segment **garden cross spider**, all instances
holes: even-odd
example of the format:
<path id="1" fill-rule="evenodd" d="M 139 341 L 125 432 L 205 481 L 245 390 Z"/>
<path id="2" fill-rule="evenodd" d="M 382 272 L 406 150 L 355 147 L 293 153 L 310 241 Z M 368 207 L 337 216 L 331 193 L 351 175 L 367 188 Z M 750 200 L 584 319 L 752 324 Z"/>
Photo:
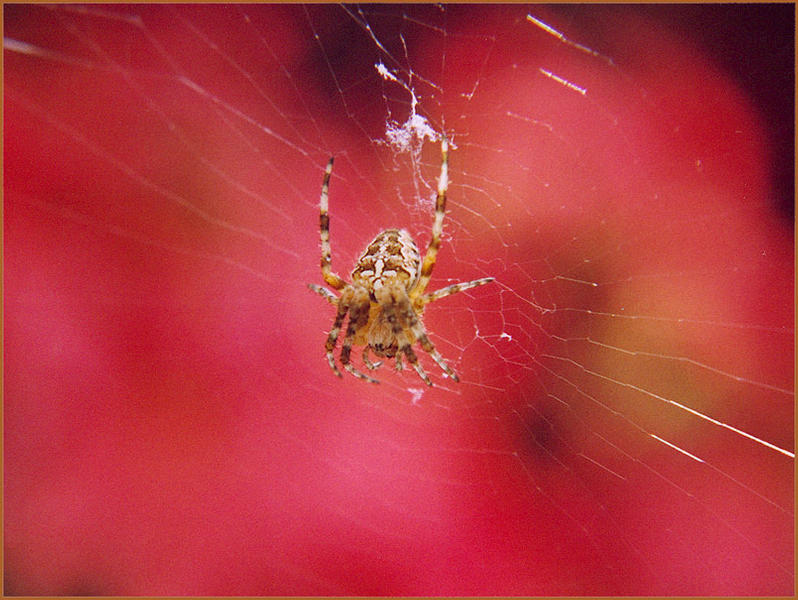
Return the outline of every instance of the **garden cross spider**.
<path id="1" fill-rule="evenodd" d="M 411 345 L 417 341 L 451 379 L 459 381 L 458 376 L 448 365 L 428 337 L 420 318 L 426 304 L 455 293 L 494 281 L 492 277 L 451 285 L 428 294 L 424 293 L 431 276 L 441 240 L 448 184 L 448 141 L 444 136 L 441 144 L 442 160 L 431 239 L 422 263 L 416 244 L 405 229 L 388 229 L 378 234 L 365 250 L 351 274 L 350 284 L 331 270 L 331 257 L 328 208 L 328 191 L 333 162 L 330 157 L 323 179 L 320 203 L 321 271 L 326 284 L 341 292 L 339 297 L 322 287 L 309 283 L 308 287 L 337 307 L 337 312 L 325 346 L 327 359 L 333 372 L 341 378 L 341 373 L 336 365 L 333 352 L 345 317 L 350 314 L 340 354 L 340 362 L 352 375 L 373 383 L 379 381 L 357 370 L 350 361 L 352 345 L 364 346 L 362 357 L 365 365 L 373 371 L 383 362 L 371 363 L 369 350 L 379 357 L 396 358 L 396 369 L 401 371 L 403 354 L 428 386 L 433 386 Z"/>

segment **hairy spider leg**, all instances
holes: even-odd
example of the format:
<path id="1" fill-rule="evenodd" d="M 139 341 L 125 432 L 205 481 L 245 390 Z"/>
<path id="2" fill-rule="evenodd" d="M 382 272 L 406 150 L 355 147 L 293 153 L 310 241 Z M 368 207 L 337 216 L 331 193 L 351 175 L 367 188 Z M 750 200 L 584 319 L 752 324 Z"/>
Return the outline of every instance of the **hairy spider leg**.
<path id="1" fill-rule="evenodd" d="M 423 294 L 429 282 L 440 245 L 444 219 L 448 185 L 448 140 L 444 134 L 441 145 L 442 159 L 440 176 L 438 181 L 438 185 L 434 220 L 430 242 L 420 270 L 420 275 L 416 284 L 410 292 L 411 297 L 415 298 Z"/>
<path id="2" fill-rule="evenodd" d="M 326 283 L 332 287 L 339 290 L 345 286 L 346 282 L 338 275 L 331 270 L 331 253 L 329 228 L 330 220 L 328 213 L 328 200 L 329 184 L 334 161 L 334 157 L 330 157 L 324 175 L 320 200 L 320 211 L 321 267 L 322 275 Z"/>
<path id="3" fill-rule="evenodd" d="M 447 286 L 436 291 L 422 296 L 416 300 L 416 306 L 417 310 L 425 305 L 450 295 L 480 286 L 494 281 L 494 277 L 489 277 L 467 282 L 462 282 Z"/>
<path id="4" fill-rule="evenodd" d="M 428 353 L 448 376 L 456 382 L 459 381 L 459 377 L 449 366 L 437 350 L 433 343 L 429 338 L 423 325 L 413 309 L 409 299 L 406 294 L 402 293 L 399 296 L 398 306 L 399 312 L 399 323 L 402 330 L 410 330 L 415 338 L 419 343 L 424 351 Z"/>
<path id="5" fill-rule="evenodd" d="M 365 365 L 371 370 L 375 370 L 379 368 L 383 363 L 383 361 L 379 361 L 375 363 L 372 362 L 369 357 L 369 354 L 371 350 L 371 346 L 367 344 L 364 346 L 362 354 L 362 359 Z"/>
<path id="6" fill-rule="evenodd" d="M 307 284 L 310 289 L 318 294 L 327 300 L 331 305 L 337 306 L 338 302 L 338 298 L 331 292 L 325 288 L 314 284 Z"/>
<path id="7" fill-rule="evenodd" d="M 349 310 L 354 291 L 348 287 L 342 294 L 338 300 L 336 316 L 331 330 L 325 343 L 326 357 L 331 368 L 338 377 L 343 377 L 335 363 L 334 356 L 334 351 L 341 327 L 345 317 Z"/>
<path id="8" fill-rule="evenodd" d="M 379 383 L 379 381 L 368 376 L 356 369 L 350 362 L 350 355 L 355 333 L 364 327 L 368 323 L 370 304 L 370 300 L 368 292 L 363 288 L 355 288 L 353 293 L 354 297 L 351 302 L 350 306 L 348 327 L 342 344 L 342 348 L 340 358 L 341 363 L 348 372 L 359 378 L 372 383 Z"/>
<path id="9" fill-rule="evenodd" d="M 385 316 L 392 327 L 392 332 L 398 343 L 398 350 L 396 355 L 397 361 L 397 370 L 401 370 L 401 363 L 400 358 L 403 353 L 422 379 L 428 386 L 432 387 L 432 382 L 421 365 L 404 330 L 404 318 L 397 315 L 397 306 L 402 297 L 407 297 L 404 289 L 397 286 L 392 286 L 392 289 L 382 288 L 380 291 L 389 296 L 380 302 L 384 307 Z M 406 300 L 407 309 L 411 311 L 409 301 L 410 300 Z"/>

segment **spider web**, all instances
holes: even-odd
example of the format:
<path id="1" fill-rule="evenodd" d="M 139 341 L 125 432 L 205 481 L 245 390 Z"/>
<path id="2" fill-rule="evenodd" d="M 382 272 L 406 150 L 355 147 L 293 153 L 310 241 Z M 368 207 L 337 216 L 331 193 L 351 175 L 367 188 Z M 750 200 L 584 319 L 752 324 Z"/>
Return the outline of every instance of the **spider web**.
<path id="1" fill-rule="evenodd" d="M 794 586 L 794 346 L 791 133 L 774 137 L 783 84 L 747 89 L 744 81 L 792 59 L 790 7 L 346 6 L 5 6 L 5 592 L 9 594 L 240 595 L 791 594 Z M 411 369 L 376 371 L 380 386 L 331 374 L 322 350 L 334 310 L 305 286 L 319 282 L 318 200 L 324 165 L 335 154 L 330 197 L 332 268 L 346 278 L 366 244 L 382 229 L 404 226 L 424 248 L 430 236 L 443 131 L 451 141 L 449 198 L 443 241 L 429 289 L 492 275 L 496 282 L 434 302 L 423 315 L 431 339 L 462 380 L 453 384 L 427 355 L 420 358 L 435 385 L 429 390 Z M 733 28 L 703 39 L 691 28 L 697 18 L 788 31 L 771 35 L 770 64 L 759 63 L 750 49 L 741 76 L 725 69 L 744 45 Z"/>

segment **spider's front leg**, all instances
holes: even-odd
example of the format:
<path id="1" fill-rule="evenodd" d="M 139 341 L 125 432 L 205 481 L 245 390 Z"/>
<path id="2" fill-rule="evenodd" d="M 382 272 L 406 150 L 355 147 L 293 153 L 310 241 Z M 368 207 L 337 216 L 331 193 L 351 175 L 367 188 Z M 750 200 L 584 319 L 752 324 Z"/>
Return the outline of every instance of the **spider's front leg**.
<path id="1" fill-rule="evenodd" d="M 416 371 L 428 386 L 432 387 L 432 382 L 419 362 L 417 356 L 413 350 L 410 340 L 405 331 L 401 315 L 403 308 L 399 305 L 410 305 L 404 288 L 397 286 L 391 288 L 382 288 L 378 297 L 386 318 L 392 329 L 392 333 L 398 344 L 398 350 L 396 354 L 396 364 L 397 370 L 401 370 L 401 355 L 405 355 Z"/>
<path id="2" fill-rule="evenodd" d="M 355 334 L 367 325 L 369 316 L 370 306 L 370 300 L 368 292 L 364 288 L 358 287 L 353 288 L 347 288 L 353 290 L 353 297 L 351 303 L 349 320 L 346 334 L 342 346 L 340 360 L 345 369 L 353 375 L 359 378 L 372 383 L 379 383 L 379 381 L 370 377 L 359 371 L 351 364 L 350 360 L 351 350 Z"/>
<path id="3" fill-rule="evenodd" d="M 383 361 L 379 361 L 375 363 L 372 363 L 369 357 L 369 352 L 371 351 L 371 347 L 367 344 L 363 349 L 362 355 L 362 359 L 365 365 L 371 370 L 375 370 L 379 368 L 383 363 Z"/>
<path id="4" fill-rule="evenodd" d="M 336 366 L 334 358 L 334 351 L 343 321 L 349 309 L 353 294 L 352 288 L 345 288 L 340 298 L 337 299 L 337 310 L 335 319 L 325 344 L 326 356 L 329 364 L 334 373 L 339 377 L 343 377 L 340 371 Z"/>
<path id="5" fill-rule="evenodd" d="M 422 323 L 413 309 L 410 299 L 405 294 L 399 301 L 397 308 L 399 319 L 399 324 L 402 329 L 410 331 L 412 336 L 435 361 L 441 368 L 453 381 L 458 382 L 459 378 L 455 372 L 449 366 L 437 350 L 432 342 L 428 337 Z"/>

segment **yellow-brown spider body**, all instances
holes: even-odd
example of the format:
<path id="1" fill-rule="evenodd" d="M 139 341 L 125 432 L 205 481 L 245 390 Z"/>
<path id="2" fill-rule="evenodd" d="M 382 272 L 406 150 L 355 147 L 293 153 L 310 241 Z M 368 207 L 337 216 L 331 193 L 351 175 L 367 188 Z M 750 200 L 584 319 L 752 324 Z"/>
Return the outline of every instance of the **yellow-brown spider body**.
<path id="1" fill-rule="evenodd" d="M 350 284 L 331 271 L 331 255 L 329 239 L 328 192 L 333 163 L 332 157 L 325 172 L 320 202 L 321 270 L 326 283 L 342 293 L 338 296 L 321 287 L 309 283 L 309 287 L 338 308 L 325 345 L 328 362 L 335 375 L 341 376 L 334 357 L 334 351 L 344 320 L 348 314 L 347 328 L 341 348 L 340 363 L 351 374 L 374 383 L 379 382 L 357 370 L 351 363 L 351 346 L 363 346 L 363 363 L 371 370 L 377 369 L 383 362 L 371 363 L 369 351 L 379 357 L 395 358 L 397 371 L 402 368 L 402 356 L 406 357 L 427 385 L 432 384 L 412 347 L 417 341 L 451 379 L 458 381 L 457 375 L 448 365 L 428 337 L 420 318 L 426 304 L 446 296 L 490 282 L 492 277 L 452 285 L 429 294 L 425 293 L 440 245 L 448 184 L 448 142 L 444 136 L 442 143 L 442 159 L 432 236 L 423 261 L 411 236 L 405 229 L 387 229 L 376 236 L 363 253 L 351 274 Z"/>
<path id="2" fill-rule="evenodd" d="M 415 242 L 406 230 L 389 229 L 378 234 L 363 253 L 351 275 L 352 285 L 362 287 L 369 291 L 370 305 L 367 326 L 357 330 L 352 344 L 358 346 L 370 346 L 376 356 L 392 358 L 398 349 L 398 344 L 393 332 L 392 326 L 378 298 L 386 295 L 384 288 L 390 289 L 395 286 L 401 286 L 407 294 L 418 281 L 420 274 L 420 257 Z M 406 333 L 410 345 L 416 340 L 411 331 Z M 415 311 L 418 317 L 422 311 Z"/>
<path id="3" fill-rule="evenodd" d="M 408 291 L 418 280 L 420 276 L 420 258 L 417 247 L 407 230 L 389 229 L 378 234 L 366 249 L 351 274 L 352 283 L 374 290 L 378 289 L 388 284 L 398 283 L 403 284 Z"/>

